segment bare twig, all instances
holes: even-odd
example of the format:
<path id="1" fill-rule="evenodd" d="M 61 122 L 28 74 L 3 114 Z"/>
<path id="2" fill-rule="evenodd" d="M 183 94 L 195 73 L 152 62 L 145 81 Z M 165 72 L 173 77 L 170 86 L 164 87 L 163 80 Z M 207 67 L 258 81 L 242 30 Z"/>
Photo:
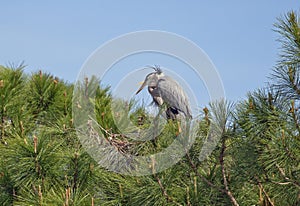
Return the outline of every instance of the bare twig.
<path id="1" fill-rule="evenodd" d="M 194 164 L 188 152 L 186 154 L 189 162 L 193 170 L 196 175 L 197 176 L 204 182 L 211 187 L 216 189 L 223 193 L 227 193 L 226 192 L 225 190 L 220 188 L 216 186 L 211 182 L 208 180 L 198 172 L 196 165 Z"/>
<path id="2" fill-rule="evenodd" d="M 272 201 L 268 194 L 267 193 L 264 189 L 261 183 L 258 181 L 258 185 L 260 189 L 260 191 L 262 191 L 267 199 L 269 204 L 272 206 L 276 206 L 275 205 Z"/>
<path id="3" fill-rule="evenodd" d="M 295 110 L 296 112 L 297 108 L 295 108 L 295 102 L 296 101 L 292 100 L 291 105 L 291 107 L 289 111 L 292 115 L 293 120 L 296 127 L 298 131 L 299 133 L 300 131 L 300 127 L 299 125 L 297 116 Z M 299 91 L 300 91 L 300 90 L 296 90 Z M 298 91 L 297 93 L 299 94 Z"/>
<path id="4" fill-rule="evenodd" d="M 289 183 L 290 183 L 297 187 L 298 188 L 300 188 L 300 183 L 297 182 L 292 180 L 286 176 L 285 172 L 284 172 L 283 168 L 281 168 L 277 163 L 276 166 L 280 174 L 284 179 L 285 180 Z"/>
<path id="5" fill-rule="evenodd" d="M 119 134 L 113 133 L 105 129 L 99 124 L 98 124 L 96 120 L 89 116 L 89 118 L 92 120 L 88 120 L 88 126 L 90 134 L 91 134 L 97 138 L 99 144 L 102 144 L 102 139 L 101 141 L 98 132 L 94 129 L 92 125 L 92 121 L 95 122 L 102 132 L 103 131 L 107 136 L 107 138 L 101 138 L 103 139 L 109 143 L 110 145 L 114 146 L 117 150 L 123 154 L 126 154 L 129 148 L 133 143 L 131 143 L 126 139 L 124 134 Z"/>
<path id="6" fill-rule="evenodd" d="M 226 174 L 224 162 L 224 159 L 226 147 L 226 142 L 225 142 L 226 140 L 224 136 L 222 138 L 222 145 L 220 155 L 220 162 L 222 173 L 223 183 L 225 188 L 225 192 L 229 198 L 233 205 L 238 206 L 239 206 L 239 205 L 231 192 L 229 188 L 227 179 Z"/>
<path id="7" fill-rule="evenodd" d="M 155 161 L 152 157 L 152 174 L 153 176 L 156 180 L 161 190 L 164 197 L 166 198 L 167 202 L 170 202 L 175 204 L 179 206 L 183 206 L 182 205 L 175 201 L 169 196 L 160 179 L 156 174 L 155 169 Z"/>

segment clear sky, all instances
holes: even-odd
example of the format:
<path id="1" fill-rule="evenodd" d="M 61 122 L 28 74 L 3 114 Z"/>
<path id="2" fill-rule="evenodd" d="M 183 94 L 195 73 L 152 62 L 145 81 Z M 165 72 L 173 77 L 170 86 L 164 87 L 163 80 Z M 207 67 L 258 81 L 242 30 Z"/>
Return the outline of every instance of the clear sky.
<path id="1" fill-rule="evenodd" d="M 277 18 L 291 10 L 299 11 L 300 1 L 292 0 L 256 0 L 250 1 L 232 0 L 222 1 L 194 0 L 188 1 L 162 0 L 140 1 L 136 0 L 118 1 L 113 0 L 101 1 L 56 1 L 11 0 L 0 2 L 0 65 L 7 65 L 11 63 L 17 64 L 24 61 L 27 66 L 25 72 L 36 71 L 40 69 L 47 71 L 70 82 L 75 81 L 81 67 L 90 54 L 100 46 L 106 42 L 125 33 L 143 30 L 159 30 L 172 32 L 187 38 L 194 42 L 205 51 L 216 67 L 222 79 L 228 99 L 235 100 L 245 97 L 247 92 L 264 86 L 272 69 L 276 62 L 279 45 L 276 41 L 278 35 L 272 30 Z M 154 65 L 160 62 L 153 62 Z"/>

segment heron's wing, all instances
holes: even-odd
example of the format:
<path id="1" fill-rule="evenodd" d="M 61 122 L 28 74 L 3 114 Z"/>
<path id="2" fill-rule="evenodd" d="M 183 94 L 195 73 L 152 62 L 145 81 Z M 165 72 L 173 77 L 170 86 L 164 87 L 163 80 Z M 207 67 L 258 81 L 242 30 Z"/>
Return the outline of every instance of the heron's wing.
<path id="1" fill-rule="evenodd" d="M 169 106 L 177 109 L 185 114 L 185 116 L 191 118 L 191 113 L 190 104 L 186 94 L 182 88 L 175 80 L 170 77 L 166 76 L 160 78 L 157 84 L 157 88 L 164 103 L 165 103 Z"/>
<path id="2" fill-rule="evenodd" d="M 163 100 L 160 95 L 159 90 L 158 91 L 157 87 L 148 87 L 148 91 L 151 95 L 153 98 L 154 103 L 159 106 L 163 104 Z"/>

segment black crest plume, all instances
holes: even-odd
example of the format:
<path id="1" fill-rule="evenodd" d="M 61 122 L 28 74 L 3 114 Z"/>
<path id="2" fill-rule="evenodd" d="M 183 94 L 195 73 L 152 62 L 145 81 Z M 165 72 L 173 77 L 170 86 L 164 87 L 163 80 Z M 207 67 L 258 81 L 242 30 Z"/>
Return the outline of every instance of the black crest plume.
<path id="1" fill-rule="evenodd" d="M 157 74 L 161 74 L 162 72 L 161 68 L 159 67 L 161 66 L 155 65 L 153 66 L 149 66 L 149 68 L 153 69 Z"/>

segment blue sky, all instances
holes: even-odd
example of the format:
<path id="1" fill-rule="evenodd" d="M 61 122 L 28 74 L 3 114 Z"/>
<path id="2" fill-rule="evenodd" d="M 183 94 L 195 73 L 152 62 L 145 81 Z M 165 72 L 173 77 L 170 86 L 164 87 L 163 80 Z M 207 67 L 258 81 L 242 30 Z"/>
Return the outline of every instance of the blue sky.
<path id="1" fill-rule="evenodd" d="M 91 53 L 104 43 L 125 33 L 143 30 L 161 30 L 175 33 L 191 40 L 204 50 L 216 67 L 222 79 L 227 97 L 232 100 L 238 100 L 244 97 L 248 91 L 265 86 L 272 68 L 275 65 L 279 50 L 279 44 L 275 41 L 278 36 L 272 29 L 277 18 L 291 10 L 299 11 L 300 2 L 295 0 L 276 1 L 272 0 L 236 1 L 231 0 L 225 1 L 206 1 L 202 0 L 196 1 L 178 1 L 164 0 L 140 1 L 134 0 L 120 1 L 31 1 L 12 0 L 0 2 L 0 65 L 7 65 L 11 63 L 17 64 L 24 61 L 27 66 L 25 71 L 30 72 L 42 69 L 70 82 L 75 81 L 81 67 Z M 160 62 L 153 62 L 154 65 Z"/>

